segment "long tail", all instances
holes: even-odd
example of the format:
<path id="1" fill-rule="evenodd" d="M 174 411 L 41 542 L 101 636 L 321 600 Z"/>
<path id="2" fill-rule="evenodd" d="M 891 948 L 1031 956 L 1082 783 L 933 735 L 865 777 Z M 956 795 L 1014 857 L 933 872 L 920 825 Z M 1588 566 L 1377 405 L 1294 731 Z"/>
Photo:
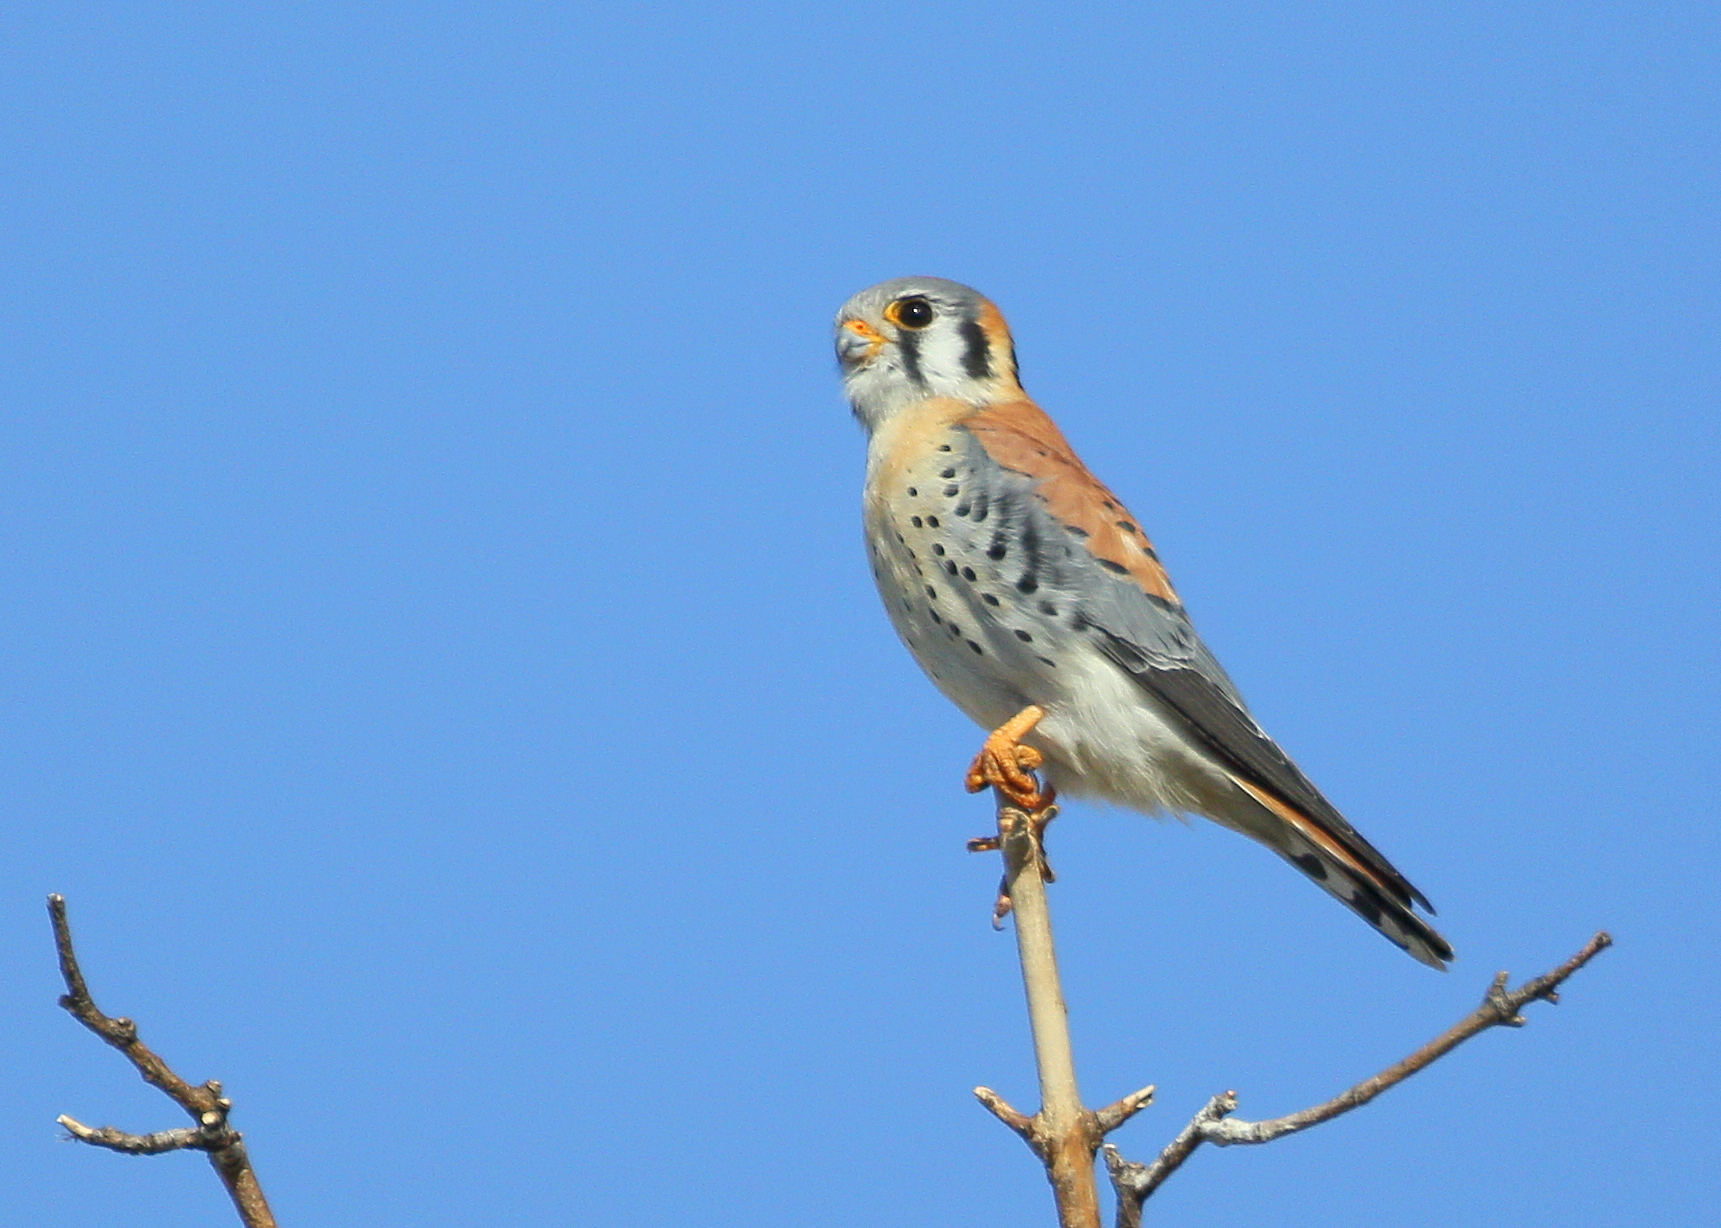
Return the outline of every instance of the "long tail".
<path id="1" fill-rule="evenodd" d="M 1319 821 L 1272 794 L 1233 774 L 1231 779 L 1277 821 L 1247 828 L 1245 833 L 1261 840 L 1363 919 L 1395 945 L 1439 971 L 1455 956 L 1450 944 L 1414 910 L 1416 903 L 1433 912 L 1427 901 L 1382 855 L 1341 819 L 1342 828 Z"/>

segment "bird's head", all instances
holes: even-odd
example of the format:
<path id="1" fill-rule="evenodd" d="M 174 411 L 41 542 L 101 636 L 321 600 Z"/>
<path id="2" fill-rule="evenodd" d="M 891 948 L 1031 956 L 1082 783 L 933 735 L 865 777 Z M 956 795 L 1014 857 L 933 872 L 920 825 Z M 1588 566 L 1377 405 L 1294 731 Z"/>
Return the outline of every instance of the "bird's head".
<path id="1" fill-rule="evenodd" d="M 1001 313 L 989 300 L 967 286 L 940 278 L 912 277 L 891 280 L 859 292 L 844 305 L 836 318 L 835 341 L 846 392 L 858 417 L 872 431 L 903 408 L 931 397 L 949 397 L 979 405 L 1020 397 L 1012 339 Z"/>

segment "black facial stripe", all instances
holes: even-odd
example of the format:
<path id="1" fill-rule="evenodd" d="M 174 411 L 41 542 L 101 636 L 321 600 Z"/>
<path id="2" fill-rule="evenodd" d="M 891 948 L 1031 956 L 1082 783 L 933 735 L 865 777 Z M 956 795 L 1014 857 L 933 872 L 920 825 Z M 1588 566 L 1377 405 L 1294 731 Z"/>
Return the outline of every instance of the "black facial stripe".
<path id="1" fill-rule="evenodd" d="M 962 361 L 965 370 L 970 377 L 976 379 L 988 379 L 992 373 L 990 340 L 979 322 L 973 319 L 962 320 L 959 330 L 965 343 Z"/>
<path id="2" fill-rule="evenodd" d="M 906 330 L 899 329 L 897 340 L 901 354 L 905 373 L 910 380 L 919 384 L 924 384 L 920 361 L 919 345 L 920 339 L 917 334 Z"/>

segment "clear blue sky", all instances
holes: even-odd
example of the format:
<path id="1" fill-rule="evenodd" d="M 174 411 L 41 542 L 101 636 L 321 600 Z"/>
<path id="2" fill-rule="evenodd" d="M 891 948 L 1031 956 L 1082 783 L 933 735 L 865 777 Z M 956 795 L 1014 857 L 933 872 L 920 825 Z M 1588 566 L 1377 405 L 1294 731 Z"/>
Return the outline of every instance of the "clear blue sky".
<path id="1" fill-rule="evenodd" d="M 58 1141 L 57 1113 L 144 1131 L 179 1124 L 174 1110 L 60 1012 L 42 897 L 65 892 L 100 1003 L 131 1016 L 187 1076 L 224 1078 L 284 1224 L 1046 1225 L 1050 1206 L 1036 1163 L 968 1094 L 985 1082 L 1026 1108 L 1036 1099 L 1012 942 L 986 925 L 997 866 L 961 848 L 990 818 L 957 784 L 979 735 L 918 673 L 879 610 L 858 543 L 862 440 L 839 396 L 826 330 L 857 288 L 907 272 L 956 277 L 994 296 L 1015 325 L 1026 383 L 1154 535 L 1202 629 L 1270 731 L 1433 900 L 1461 959 L 1445 977 L 1409 961 L 1272 856 L 1225 831 L 1073 806 L 1053 832 L 1056 910 L 1084 1090 L 1099 1103 L 1151 1080 L 1161 1098 L 1116 1140 L 1146 1158 L 1213 1092 L 1236 1087 L 1250 1117 L 1296 1110 L 1391 1061 L 1471 1008 L 1494 971 L 1541 972 L 1607 926 L 1620 942 L 1522 1033 L 1494 1032 L 1359 1114 L 1265 1149 L 1201 1153 L 1154 1203 L 1160 1222 L 1552 1226 L 1701 1221 L 1717 1190 L 1717 776 L 1718 26 L 1713 5 L 1258 4 L 70 5 L 46 0 L 10 15 L 3 199 L 4 870 L 0 872 L 0 1183 L 10 1223 L 221 1224 L 230 1212 L 199 1157 L 130 1161 Z"/>

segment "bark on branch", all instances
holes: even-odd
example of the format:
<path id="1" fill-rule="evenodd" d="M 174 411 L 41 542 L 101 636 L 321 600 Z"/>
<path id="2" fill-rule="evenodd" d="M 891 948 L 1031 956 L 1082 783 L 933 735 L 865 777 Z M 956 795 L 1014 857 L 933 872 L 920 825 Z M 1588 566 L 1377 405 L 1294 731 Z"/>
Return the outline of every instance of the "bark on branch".
<path id="1" fill-rule="evenodd" d="M 998 837 L 971 842 L 970 849 L 1001 849 L 1006 869 L 995 918 L 1013 913 L 1041 1088 L 1041 1109 L 1031 1117 L 1019 1112 L 988 1087 L 974 1089 L 982 1105 L 1023 1138 L 1043 1164 L 1054 1193 L 1061 1228 L 1100 1228 L 1100 1211 L 1094 1167 L 1097 1150 L 1104 1137 L 1151 1102 L 1155 1090 L 1150 1085 L 1096 1112 L 1084 1107 L 1077 1084 L 1066 1007 L 1060 983 L 1045 890 L 1050 874 L 1040 842 L 1041 833 L 1057 812 L 1053 806 L 1031 815 L 1013 806 L 998 794 Z"/>
<path id="2" fill-rule="evenodd" d="M 1151 1164 L 1141 1164 L 1124 1159 L 1113 1146 L 1105 1146 L 1105 1158 L 1118 1199 L 1116 1228 L 1139 1228 L 1144 1201 L 1204 1142 L 1220 1145 L 1259 1144 L 1320 1124 L 1360 1106 L 1424 1068 L 1475 1035 L 1497 1026 L 1518 1027 L 1527 1022 L 1519 1011 L 1535 999 L 1557 1004 L 1559 985 L 1613 943 L 1606 931 L 1597 933 L 1579 952 L 1555 969 L 1509 991 L 1509 973 L 1498 973 L 1478 1009 L 1401 1061 L 1322 1104 L 1275 1119 L 1251 1122 L 1230 1117 L 1240 1103 L 1232 1090 L 1212 1098 Z"/>
<path id="3" fill-rule="evenodd" d="M 192 1086 L 140 1041 L 135 1023 L 130 1018 L 106 1016 L 94 1003 L 78 963 L 71 936 L 64 898 L 56 894 L 47 897 L 62 977 L 68 991 L 58 1003 L 96 1035 L 125 1055 L 146 1082 L 163 1092 L 191 1116 L 196 1125 L 144 1135 L 131 1134 L 112 1127 L 92 1128 L 64 1114 L 57 1120 L 76 1140 L 128 1154 L 152 1154 L 187 1149 L 207 1151 L 246 1228 L 276 1228 L 276 1223 L 258 1183 L 241 1136 L 227 1121 L 232 1104 L 215 1080 Z"/>

